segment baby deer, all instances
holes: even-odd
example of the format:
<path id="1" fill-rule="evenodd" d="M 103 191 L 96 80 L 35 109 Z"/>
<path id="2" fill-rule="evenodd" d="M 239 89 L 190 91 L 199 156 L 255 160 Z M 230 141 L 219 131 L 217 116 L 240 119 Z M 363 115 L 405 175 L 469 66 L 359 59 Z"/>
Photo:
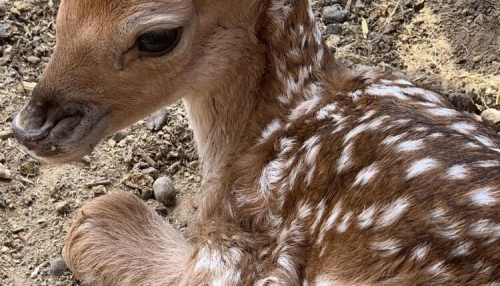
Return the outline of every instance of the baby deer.
<path id="1" fill-rule="evenodd" d="M 90 152 L 101 139 L 133 123 L 159 108 L 182 98 L 188 111 L 202 163 L 204 179 L 202 201 L 195 233 L 189 241 L 132 194 L 116 193 L 97 198 L 83 207 L 66 237 L 64 257 L 76 277 L 90 285 L 149 286 L 162 285 L 500 285 L 500 140 L 494 132 L 458 112 L 441 96 L 405 80 L 374 72 L 356 73 L 337 65 L 322 39 L 308 0 L 62 0 L 57 20 L 57 47 L 30 101 L 12 123 L 16 136 L 33 154 L 46 161 L 57 162 L 73 161 Z"/>

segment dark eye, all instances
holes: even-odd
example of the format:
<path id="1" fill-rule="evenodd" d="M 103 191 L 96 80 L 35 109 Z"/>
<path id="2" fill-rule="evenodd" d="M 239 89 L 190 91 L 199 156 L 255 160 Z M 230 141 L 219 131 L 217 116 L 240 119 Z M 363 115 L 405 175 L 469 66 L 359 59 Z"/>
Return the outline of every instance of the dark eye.
<path id="1" fill-rule="evenodd" d="M 158 30 L 150 31 L 146 33 L 141 35 L 137 40 L 137 44 L 139 51 L 148 53 L 152 54 L 149 56 L 160 56 L 165 54 L 173 50 L 179 41 L 180 35 L 180 27 L 179 29 L 167 30 Z"/>

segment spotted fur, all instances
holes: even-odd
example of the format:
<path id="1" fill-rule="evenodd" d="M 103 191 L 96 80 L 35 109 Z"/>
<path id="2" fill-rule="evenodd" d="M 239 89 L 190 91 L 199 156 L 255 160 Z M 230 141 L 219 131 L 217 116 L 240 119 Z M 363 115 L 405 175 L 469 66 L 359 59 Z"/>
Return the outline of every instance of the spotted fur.
<path id="1" fill-rule="evenodd" d="M 134 196 L 121 193 L 103 196 L 85 205 L 68 233 L 65 243 L 65 258 L 74 274 L 90 285 L 310 285 L 494 285 L 500 281 L 500 140 L 496 133 L 455 110 L 443 96 L 409 81 L 373 71 L 355 73 L 337 64 L 323 41 L 308 0 L 239 0 L 226 1 L 170 1 L 168 11 L 196 11 L 203 37 L 194 39 L 191 44 L 198 48 L 187 61 L 190 66 L 203 65 L 193 76 L 174 81 L 181 85 L 188 81 L 185 100 L 203 164 L 203 194 L 197 222 L 188 241 Z M 116 11 L 128 11 L 131 2 L 139 9 L 144 1 L 109 1 L 88 0 L 63 2 L 60 19 L 69 25 L 58 26 L 58 34 L 80 35 L 70 29 L 75 18 L 83 23 L 97 14 L 108 13 L 114 17 L 98 17 L 98 23 L 122 18 Z M 59 50 L 34 97 L 38 98 L 48 93 L 50 77 L 58 74 L 58 63 L 73 62 L 67 44 L 79 48 L 81 41 L 58 42 Z M 139 116 L 140 105 L 134 105 L 129 111 Z M 87 65 L 74 65 L 73 74 Z M 87 52 L 86 57 L 92 58 L 97 48 Z M 56 85 L 79 81 L 54 81 Z M 135 89 L 129 84 L 124 93 Z"/>

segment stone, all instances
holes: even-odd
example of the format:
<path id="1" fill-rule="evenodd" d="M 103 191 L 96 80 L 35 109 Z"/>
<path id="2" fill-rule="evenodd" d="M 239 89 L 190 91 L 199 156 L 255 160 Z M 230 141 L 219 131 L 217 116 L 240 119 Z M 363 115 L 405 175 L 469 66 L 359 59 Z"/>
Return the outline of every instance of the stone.
<path id="1" fill-rule="evenodd" d="M 340 25 L 332 24 L 330 25 L 328 25 L 326 29 L 326 34 L 329 35 L 342 35 L 343 29 Z"/>
<path id="2" fill-rule="evenodd" d="M 177 191 L 173 185 L 173 184 L 170 178 L 166 177 L 160 177 L 154 182 L 153 187 L 155 198 L 157 201 L 168 207 L 175 205 L 175 202 Z"/>
<path id="3" fill-rule="evenodd" d="M 29 56 L 28 58 L 27 56 L 27 61 L 33 64 L 36 64 L 40 62 L 40 58 L 35 56 Z"/>
<path id="4" fill-rule="evenodd" d="M 59 258 L 55 259 L 50 263 L 51 268 L 50 269 L 50 274 L 55 277 L 59 277 L 63 275 L 67 268 L 67 266 L 64 260 L 65 259 Z"/>
<path id="5" fill-rule="evenodd" d="M 59 215 L 63 215 L 67 213 L 68 213 L 69 209 L 69 202 L 67 201 L 61 201 L 56 204 L 56 210 Z"/>
<path id="6" fill-rule="evenodd" d="M 12 175 L 11 171 L 2 165 L 0 163 L 0 179 L 8 180 L 12 179 Z"/>
<path id="7" fill-rule="evenodd" d="M 496 131 L 500 131 L 500 111 L 492 108 L 491 108 L 484 110 L 481 114 L 482 121 L 487 125 L 491 127 Z"/>
<path id="8" fill-rule="evenodd" d="M 456 109 L 460 111 L 466 111 L 472 113 L 474 112 L 475 107 L 474 100 L 467 94 L 457 93 L 453 93 L 448 96 L 449 99 Z"/>
<path id="9" fill-rule="evenodd" d="M 333 6 L 329 6 L 324 8 L 323 13 L 323 21 L 326 23 L 330 23 L 334 22 L 338 23 L 342 23 L 346 22 L 349 18 L 347 14 L 348 13 L 346 13 L 340 9 L 339 5 L 335 5 Z"/>

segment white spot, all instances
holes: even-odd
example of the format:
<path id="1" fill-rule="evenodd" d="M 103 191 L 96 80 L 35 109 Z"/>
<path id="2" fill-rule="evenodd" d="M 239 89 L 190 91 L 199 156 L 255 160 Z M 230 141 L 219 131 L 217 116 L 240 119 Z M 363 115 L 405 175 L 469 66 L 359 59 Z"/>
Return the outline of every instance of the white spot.
<path id="1" fill-rule="evenodd" d="M 391 118 L 388 116 L 382 116 L 380 117 L 379 117 L 370 122 L 367 127 L 368 130 L 375 130 L 379 128 L 383 123 L 386 119 Z"/>
<path id="2" fill-rule="evenodd" d="M 409 203 L 407 198 L 400 198 L 395 201 L 383 209 L 377 222 L 377 227 L 386 227 L 393 224 L 394 223 L 400 218 L 407 209 L 409 207 Z"/>
<path id="3" fill-rule="evenodd" d="M 487 206 L 495 203 L 498 199 L 494 198 L 490 188 L 481 188 L 472 191 L 469 193 L 470 199 L 471 199 L 473 204 L 477 206 Z"/>
<path id="4" fill-rule="evenodd" d="M 215 270 L 222 266 L 222 258 L 220 254 L 219 253 L 208 248 L 208 246 L 204 246 L 200 248 L 200 249 L 197 256 L 197 261 L 195 265 L 194 271 L 213 270 Z"/>
<path id="5" fill-rule="evenodd" d="M 468 170 L 466 169 L 464 165 L 455 165 L 448 169 L 447 173 L 446 174 L 448 178 L 453 179 L 464 179 L 466 178 L 468 174 Z"/>
<path id="6" fill-rule="evenodd" d="M 351 158 L 353 146 L 353 142 L 350 142 L 347 146 L 343 148 L 340 158 L 339 158 L 337 163 L 338 165 L 337 169 L 337 173 L 340 173 L 348 168 L 352 166 L 352 160 Z"/>
<path id="7" fill-rule="evenodd" d="M 420 88 L 408 88 L 404 89 L 405 93 L 413 93 L 414 95 L 418 95 L 422 96 L 425 100 L 435 103 L 440 103 L 441 101 L 439 96 L 435 93 L 431 91 L 422 89 Z"/>
<path id="8" fill-rule="evenodd" d="M 357 101 L 362 95 L 364 93 L 360 90 L 359 90 L 352 92 L 348 93 L 348 96 L 351 97 L 353 102 Z"/>
<path id="9" fill-rule="evenodd" d="M 383 145 L 388 145 L 394 143 L 398 141 L 406 135 L 406 133 L 402 133 L 404 134 L 396 135 L 391 135 L 386 137 L 381 143 Z"/>
<path id="10" fill-rule="evenodd" d="M 408 124 L 411 120 L 407 119 L 397 119 L 399 120 L 395 120 L 394 123 L 402 125 L 404 125 Z"/>
<path id="11" fill-rule="evenodd" d="M 341 202 L 338 202 L 334 207 L 329 217 L 325 223 L 323 225 L 320 231 L 319 238 L 317 242 L 318 245 L 321 245 L 323 241 L 324 236 L 326 232 L 330 230 L 337 219 L 340 215 L 342 209 L 341 206 Z"/>
<path id="12" fill-rule="evenodd" d="M 363 211 L 358 217 L 358 225 L 360 229 L 364 229 L 370 227 L 373 223 L 373 218 L 377 210 L 375 206 L 374 207 L 373 205 L 368 208 L 363 210 Z"/>
<path id="13" fill-rule="evenodd" d="M 322 97 L 317 96 L 319 97 L 314 97 L 305 101 L 301 102 L 295 109 L 293 109 L 289 117 L 289 121 L 294 121 L 303 116 L 309 113 L 318 106 L 318 105 L 322 99 Z"/>
<path id="14" fill-rule="evenodd" d="M 424 132 L 428 130 L 430 128 L 426 127 L 421 126 L 423 127 L 418 127 L 414 129 L 416 132 Z"/>
<path id="15" fill-rule="evenodd" d="M 444 265 L 444 261 L 439 261 L 441 262 L 436 263 L 430 267 L 428 268 L 428 272 L 433 275 L 437 276 L 441 275 L 446 272 Z"/>
<path id="16" fill-rule="evenodd" d="M 474 143 L 470 142 L 466 144 L 466 147 L 474 149 L 480 148 L 480 146 Z"/>
<path id="17" fill-rule="evenodd" d="M 311 234 L 315 232 L 318 225 L 323 216 L 325 205 L 325 199 L 324 199 L 322 200 L 321 200 L 316 209 L 317 210 L 314 222 L 312 226 L 311 227 Z"/>
<path id="18" fill-rule="evenodd" d="M 360 124 L 353 129 L 347 133 L 343 141 L 344 144 L 348 142 L 351 139 L 363 132 L 367 127 L 367 125 L 365 124 Z"/>
<path id="19" fill-rule="evenodd" d="M 279 265 L 289 273 L 295 276 L 296 274 L 295 266 L 292 259 L 289 254 L 288 254 L 285 252 L 281 252 L 279 255 L 278 259 L 277 261 Z"/>
<path id="20" fill-rule="evenodd" d="M 403 79 L 399 79 L 392 81 L 396 84 L 401 85 L 405 85 L 412 86 L 413 84 L 413 83 L 407 80 Z"/>
<path id="21" fill-rule="evenodd" d="M 451 254 L 454 256 L 465 256 L 471 253 L 472 242 L 464 242 L 462 243 L 461 243 L 456 247 L 452 250 Z"/>
<path id="22" fill-rule="evenodd" d="M 374 115 L 375 115 L 376 112 L 373 110 L 371 110 L 367 112 L 358 120 L 361 122 L 366 120 L 370 118 Z"/>
<path id="23" fill-rule="evenodd" d="M 351 218 L 353 213 L 351 212 L 347 212 L 342 219 L 341 223 L 337 226 L 337 231 L 338 233 L 342 233 L 346 232 L 346 231 L 348 227 L 350 218 Z"/>
<path id="24" fill-rule="evenodd" d="M 410 81 L 403 79 L 390 80 L 384 79 L 380 79 L 381 83 L 385 85 L 395 85 L 393 84 L 402 85 L 411 86 L 413 85 Z"/>
<path id="25" fill-rule="evenodd" d="M 486 137 L 481 135 L 476 135 L 478 136 L 474 136 L 475 139 L 482 144 L 488 147 L 494 147 L 494 145 L 493 141 Z"/>
<path id="26" fill-rule="evenodd" d="M 431 138 L 436 138 L 443 137 L 443 134 L 438 132 L 437 133 L 433 133 L 428 136 Z"/>
<path id="27" fill-rule="evenodd" d="M 365 90 L 365 94 L 366 93 L 376 96 L 387 96 L 394 97 L 400 100 L 408 100 L 409 98 L 401 92 L 401 89 L 397 87 L 393 86 L 387 86 L 374 84 Z"/>
<path id="28" fill-rule="evenodd" d="M 388 239 L 388 240 L 373 242 L 369 244 L 372 249 L 384 252 L 383 256 L 389 256 L 393 255 L 397 253 L 401 250 L 401 248 L 398 241 L 394 239 Z"/>
<path id="29" fill-rule="evenodd" d="M 329 104 L 320 109 L 317 113 L 317 119 L 320 120 L 327 119 L 333 112 L 337 110 L 337 104 L 335 103 L 331 103 L 333 104 Z"/>
<path id="30" fill-rule="evenodd" d="M 269 124 L 267 126 L 262 133 L 262 140 L 260 141 L 264 141 L 266 140 L 273 134 L 279 130 L 282 126 L 282 124 L 280 120 L 276 119 Z"/>
<path id="31" fill-rule="evenodd" d="M 438 163 L 434 159 L 430 158 L 426 158 L 417 161 L 413 163 L 411 167 L 407 170 L 407 174 L 406 178 L 409 179 L 413 178 L 424 173 L 429 171 L 437 167 Z"/>
<path id="32" fill-rule="evenodd" d="M 363 186 L 365 185 L 379 172 L 378 167 L 376 163 L 373 163 L 373 164 L 361 170 L 358 174 L 354 182 L 352 187 L 358 186 Z"/>
<path id="33" fill-rule="evenodd" d="M 315 135 L 310 138 L 304 142 L 304 144 L 302 148 L 307 150 L 304 161 L 310 166 L 312 166 L 315 164 L 315 160 L 318 154 L 320 146 L 317 144 L 319 140 L 319 136 Z"/>
<path id="34" fill-rule="evenodd" d="M 436 116 L 455 116 L 459 114 L 458 112 L 453 109 L 447 108 L 430 108 L 432 109 L 428 109 L 428 112 L 433 115 Z"/>
<path id="35" fill-rule="evenodd" d="M 485 161 L 480 161 L 476 162 L 476 164 L 478 167 L 485 168 L 489 168 L 496 167 L 500 166 L 500 161 L 494 160 L 483 160 Z"/>
<path id="36" fill-rule="evenodd" d="M 408 152 L 417 150 L 423 148 L 423 144 L 424 140 L 422 139 L 418 139 L 420 140 L 414 140 L 406 141 L 401 143 L 397 146 L 397 150 L 400 152 Z"/>
<path id="37" fill-rule="evenodd" d="M 313 285 L 320 286 L 337 286 L 342 284 L 335 283 L 328 278 L 329 277 L 318 276 L 315 280 L 315 284 Z"/>
<path id="38" fill-rule="evenodd" d="M 417 105 L 427 107 L 436 107 L 438 106 L 434 103 L 426 102 L 416 102 L 418 103 L 414 103 Z"/>
<path id="39" fill-rule="evenodd" d="M 458 122 L 451 125 L 451 129 L 458 131 L 460 133 L 465 134 L 469 134 L 473 131 L 476 130 L 476 127 L 468 123 L 464 122 Z"/>
<path id="40" fill-rule="evenodd" d="M 421 244 L 414 249 L 412 253 L 412 257 L 414 260 L 421 261 L 425 259 L 429 252 L 430 248 L 431 247 L 427 244 Z"/>

